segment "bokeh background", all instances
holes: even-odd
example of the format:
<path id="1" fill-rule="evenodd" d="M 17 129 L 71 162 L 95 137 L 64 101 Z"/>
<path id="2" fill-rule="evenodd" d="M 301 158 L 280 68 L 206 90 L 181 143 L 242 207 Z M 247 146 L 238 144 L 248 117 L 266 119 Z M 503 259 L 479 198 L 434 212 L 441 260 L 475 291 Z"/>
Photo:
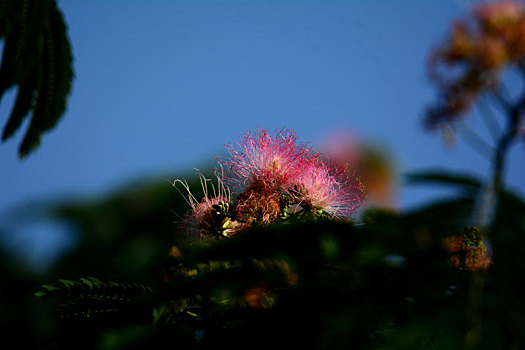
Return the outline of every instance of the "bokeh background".
<path id="1" fill-rule="evenodd" d="M 405 209 L 447 194 L 432 188 L 403 186 L 403 174 L 408 171 L 435 168 L 474 173 L 483 178 L 488 175 L 489 161 L 459 139 L 456 144 L 445 144 L 439 134 L 424 132 L 421 121 L 425 106 L 435 101 L 435 91 L 426 77 L 426 60 L 432 47 L 445 39 L 450 22 L 464 13 L 470 1 L 356 0 L 334 1 L 99 1 L 62 0 L 58 2 L 67 22 L 74 56 L 75 80 L 65 116 L 54 130 L 44 136 L 42 146 L 25 160 L 17 159 L 17 149 L 22 132 L 0 146 L 0 241 L 4 250 L 35 271 L 44 271 L 62 254 L 76 245 L 74 228 L 39 213 L 46 204 L 68 200 L 96 201 L 153 180 L 164 184 L 173 196 L 180 195 L 169 186 L 176 177 L 194 178 L 194 168 L 207 169 L 214 166 L 213 156 L 224 152 L 224 144 L 237 138 L 247 129 L 285 127 L 293 128 L 301 139 L 322 150 L 341 149 L 334 140 L 350 148 L 365 145 L 388 163 L 387 171 L 395 189 L 387 195 L 388 206 Z M 525 192 L 523 150 L 521 145 L 511 150 L 506 181 L 517 193 Z M 12 91 L 0 103 L 0 118 L 5 121 L 16 93 Z M 159 220 L 178 220 L 166 207 L 166 216 Z"/>

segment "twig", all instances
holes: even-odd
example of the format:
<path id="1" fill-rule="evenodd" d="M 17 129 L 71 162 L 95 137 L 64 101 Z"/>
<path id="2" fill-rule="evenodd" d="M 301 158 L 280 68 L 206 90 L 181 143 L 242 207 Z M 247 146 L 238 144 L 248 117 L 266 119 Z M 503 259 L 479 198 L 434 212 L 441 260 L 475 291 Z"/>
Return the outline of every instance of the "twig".
<path id="1" fill-rule="evenodd" d="M 506 86 L 504 82 L 501 82 L 499 86 L 502 96 L 503 97 L 505 101 L 507 101 L 509 106 L 513 105 L 512 104 L 512 102 L 508 102 L 508 101 L 512 101 L 512 96 L 509 90 Z"/>
<path id="2" fill-rule="evenodd" d="M 500 106 L 502 109 L 504 113 L 510 113 L 510 112 L 512 109 L 513 108 L 511 104 L 506 98 L 502 96 L 501 92 L 497 91 L 493 91 L 493 93 L 492 94 L 495 100 Z"/>
<path id="3" fill-rule="evenodd" d="M 498 123 L 494 114 L 488 103 L 482 98 L 476 105 L 484 123 L 489 132 L 495 141 L 497 140 L 501 134 L 501 127 Z"/>
<path id="4" fill-rule="evenodd" d="M 480 136 L 476 133 L 459 117 L 461 129 L 458 134 L 472 149 L 485 158 L 490 159 L 493 152 L 493 147 L 488 143 Z"/>

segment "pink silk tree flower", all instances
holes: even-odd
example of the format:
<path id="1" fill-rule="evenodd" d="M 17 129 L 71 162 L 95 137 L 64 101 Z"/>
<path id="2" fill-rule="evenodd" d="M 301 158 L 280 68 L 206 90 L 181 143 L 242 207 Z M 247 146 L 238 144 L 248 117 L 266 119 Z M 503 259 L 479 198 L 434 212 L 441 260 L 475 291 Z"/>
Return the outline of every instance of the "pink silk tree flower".
<path id="1" fill-rule="evenodd" d="M 175 180 L 173 186 L 177 189 L 177 184 L 181 184 L 187 192 L 187 197 L 183 194 L 190 207 L 181 224 L 181 231 L 193 239 L 197 238 L 200 239 L 211 236 L 220 237 L 229 237 L 242 230 L 245 225 L 232 219 L 232 195 L 228 187 L 224 185 L 222 178 L 222 173 L 216 173 L 217 179 L 217 187 L 214 186 L 211 179 L 207 179 L 204 175 L 199 174 L 204 196 L 199 202 L 191 192 L 188 183 L 182 180 Z M 211 186 L 211 194 L 209 188 Z"/>
<path id="2" fill-rule="evenodd" d="M 219 163 L 227 168 L 230 173 L 227 182 L 239 188 L 249 187 L 255 182 L 259 182 L 268 188 L 279 189 L 285 189 L 289 187 L 291 182 L 297 177 L 300 170 L 299 165 L 304 159 L 309 159 L 317 156 L 303 143 L 298 143 L 296 133 L 286 128 L 282 128 L 270 133 L 265 129 L 246 132 L 240 140 L 226 145 L 229 156 L 220 158 Z"/>
<path id="3" fill-rule="evenodd" d="M 275 221 L 287 219 L 290 214 L 301 216 L 306 213 L 325 216 L 338 220 L 352 220 L 365 197 L 362 184 L 353 174 L 346 171 L 346 167 L 333 166 L 321 159 L 321 155 L 303 143 L 298 142 L 296 134 L 289 129 L 283 128 L 271 133 L 265 130 L 247 131 L 240 141 L 226 146 L 230 156 L 218 158 L 222 170 L 217 175 L 217 192 L 211 180 L 200 175 L 204 198 L 199 201 L 191 193 L 186 181 L 176 180 L 174 185 L 182 184 L 188 193 L 187 201 L 191 208 L 182 223 L 181 230 L 191 237 L 200 238 L 212 236 L 219 238 L 228 238 L 244 230 L 251 225 L 267 225 Z M 239 195 L 234 198 L 224 181 L 237 186 L 240 190 Z M 229 170 L 229 177 L 225 179 L 223 167 Z M 213 196 L 208 189 L 209 185 L 213 191 Z"/>
<path id="4" fill-rule="evenodd" d="M 255 223 L 265 225 L 270 223 L 280 217 L 282 213 L 282 198 L 279 191 L 273 190 L 260 181 L 254 181 L 250 186 L 237 197 L 235 204 L 237 217 L 241 222 L 245 222 L 250 224 Z"/>
<path id="5" fill-rule="evenodd" d="M 292 195 L 295 201 L 304 209 L 316 212 L 328 214 L 333 218 L 343 220 L 349 219 L 354 217 L 358 209 L 363 203 L 365 196 L 364 188 L 361 182 L 356 178 L 351 178 L 346 171 L 346 166 L 336 165 L 331 166 L 321 159 L 316 159 L 311 161 L 305 162 L 301 165 L 299 178 Z"/>
<path id="6" fill-rule="evenodd" d="M 220 197 L 209 198 L 205 197 L 202 201 L 196 204 L 186 216 L 184 222 L 184 226 L 187 233 L 192 236 L 202 238 L 209 236 L 218 236 L 222 235 L 228 237 L 232 235 L 235 232 L 236 224 L 225 215 L 219 221 L 215 218 L 221 215 L 223 206 L 226 202 L 224 198 Z"/>

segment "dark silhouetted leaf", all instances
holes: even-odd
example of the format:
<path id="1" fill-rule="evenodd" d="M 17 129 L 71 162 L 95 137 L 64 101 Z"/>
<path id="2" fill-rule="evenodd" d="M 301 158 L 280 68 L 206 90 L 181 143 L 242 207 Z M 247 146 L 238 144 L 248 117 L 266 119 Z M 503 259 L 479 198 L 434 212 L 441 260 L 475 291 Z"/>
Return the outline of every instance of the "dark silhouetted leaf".
<path id="1" fill-rule="evenodd" d="M 4 39 L 4 48 L 0 70 L 0 100 L 8 89 L 18 86 L 18 94 L 9 118 L 2 133 L 3 142 L 11 137 L 20 127 L 25 118 L 32 112 L 31 121 L 19 149 L 19 155 L 22 159 L 38 147 L 42 134 L 52 129 L 57 123 L 65 112 L 67 99 L 71 90 L 71 83 L 74 76 L 72 64 L 73 60 L 65 23 L 63 17 L 54 0 L 3 0 L 0 4 L 0 39 Z"/>
<path id="2" fill-rule="evenodd" d="M 432 184 L 449 185 L 453 185 L 470 189 L 478 189 L 480 186 L 480 181 L 474 177 L 470 175 L 461 174 L 447 172 L 440 170 L 433 171 L 412 172 L 405 175 L 405 180 L 408 184 L 412 185 L 419 184 Z"/>

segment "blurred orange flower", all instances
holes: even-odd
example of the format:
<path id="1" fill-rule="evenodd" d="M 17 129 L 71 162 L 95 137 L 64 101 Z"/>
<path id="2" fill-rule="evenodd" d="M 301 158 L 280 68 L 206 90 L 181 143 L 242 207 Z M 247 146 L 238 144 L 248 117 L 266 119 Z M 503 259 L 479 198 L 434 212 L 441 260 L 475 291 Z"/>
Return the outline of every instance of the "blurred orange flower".
<path id="1" fill-rule="evenodd" d="M 498 87 L 504 69 L 508 67 L 525 67 L 525 3 L 518 1 L 501 1 L 501 2 L 477 4 L 473 7 L 466 18 L 456 21 L 452 26 L 448 40 L 434 49 L 430 56 L 428 69 L 430 78 L 437 86 L 439 90 L 439 99 L 437 103 L 428 109 L 424 122 L 428 129 L 438 129 L 452 122 L 461 115 L 469 111 L 482 93 L 493 91 Z"/>
<path id="2" fill-rule="evenodd" d="M 478 228 L 472 227 L 473 228 L 468 228 L 460 235 L 447 237 L 443 238 L 442 243 L 443 248 L 450 254 L 449 260 L 455 267 L 471 271 L 483 269 L 487 269 L 490 265 L 492 263 L 490 254 L 482 238 Z"/>

